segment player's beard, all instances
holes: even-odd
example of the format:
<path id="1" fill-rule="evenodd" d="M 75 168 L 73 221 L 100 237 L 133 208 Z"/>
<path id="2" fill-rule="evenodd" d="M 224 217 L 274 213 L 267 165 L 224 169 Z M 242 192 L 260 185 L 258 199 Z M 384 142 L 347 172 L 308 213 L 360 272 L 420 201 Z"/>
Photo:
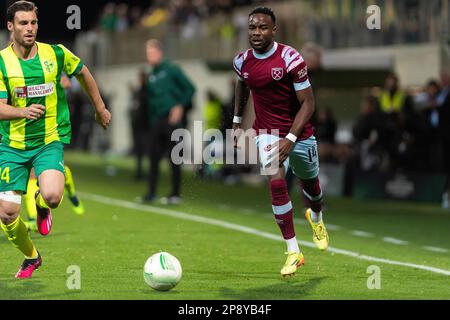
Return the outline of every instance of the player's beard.
<path id="1" fill-rule="evenodd" d="M 32 41 L 31 42 L 26 40 L 25 35 L 22 37 L 14 37 L 15 42 L 21 46 L 22 47 L 27 49 L 31 49 L 35 44 L 36 40 L 36 37 L 34 36 Z"/>

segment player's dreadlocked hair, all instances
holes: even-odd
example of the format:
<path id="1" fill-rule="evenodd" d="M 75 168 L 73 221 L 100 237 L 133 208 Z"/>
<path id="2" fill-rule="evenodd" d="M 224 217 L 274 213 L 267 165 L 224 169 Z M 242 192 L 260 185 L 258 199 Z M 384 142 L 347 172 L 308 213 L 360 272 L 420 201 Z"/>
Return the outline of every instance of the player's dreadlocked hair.
<path id="1" fill-rule="evenodd" d="M 265 7 L 258 7 L 256 8 L 250 12 L 249 17 L 255 14 L 264 14 L 270 16 L 275 25 L 276 21 L 276 18 L 274 13 L 271 8 Z"/>
<path id="2" fill-rule="evenodd" d="M 38 9 L 34 3 L 29 1 L 18 1 L 14 3 L 7 9 L 7 21 L 9 22 L 13 22 L 15 17 L 15 14 L 19 11 L 24 11 L 26 12 L 33 11 L 37 13 Z"/>

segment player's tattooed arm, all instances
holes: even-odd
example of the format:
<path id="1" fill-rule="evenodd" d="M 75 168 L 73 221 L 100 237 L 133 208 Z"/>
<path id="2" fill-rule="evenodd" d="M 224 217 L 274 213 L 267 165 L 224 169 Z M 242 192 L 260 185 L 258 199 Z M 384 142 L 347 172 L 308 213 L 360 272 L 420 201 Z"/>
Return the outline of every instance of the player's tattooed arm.
<path id="1" fill-rule="evenodd" d="M 289 132 L 296 137 L 299 137 L 304 127 L 308 122 L 312 116 L 314 112 L 315 108 L 315 101 L 313 91 L 311 86 L 303 90 L 296 91 L 297 98 L 302 106 L 297 113 L 293 123 Z M 293 148 L 295 143 L 286 138 L 279 141 L 279 162 L 281 167 L 291 152 Z"/>

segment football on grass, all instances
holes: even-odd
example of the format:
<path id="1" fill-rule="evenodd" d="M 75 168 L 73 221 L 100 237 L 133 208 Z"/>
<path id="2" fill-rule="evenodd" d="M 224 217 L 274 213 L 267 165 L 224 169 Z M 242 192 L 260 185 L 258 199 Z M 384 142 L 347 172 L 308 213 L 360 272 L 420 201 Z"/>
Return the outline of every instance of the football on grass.
<path id="1" fill-rule="evenodd" d="M 148 258 L 144 266 L 144 279 L 147 284 L 152 288 L 159 291 L 167 291 L 173 288 L 178 284 L 181 279 L 182 275 L 182 270 L 181 265 L 177 258 L 170 254 L 166 252 L 160 252 L 155 254 Z"/>

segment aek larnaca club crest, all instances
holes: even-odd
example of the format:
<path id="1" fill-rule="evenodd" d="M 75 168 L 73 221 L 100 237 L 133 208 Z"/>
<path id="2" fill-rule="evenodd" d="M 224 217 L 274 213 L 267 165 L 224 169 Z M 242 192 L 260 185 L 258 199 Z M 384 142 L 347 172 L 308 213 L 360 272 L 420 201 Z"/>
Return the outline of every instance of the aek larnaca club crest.
<path id="1" fill-rule="evenodd" d="M 283 68 L 272 68 L 271 70 L 272 78 L 277 81 L 281 79 L 282 79 L 283 75 Z"/>

